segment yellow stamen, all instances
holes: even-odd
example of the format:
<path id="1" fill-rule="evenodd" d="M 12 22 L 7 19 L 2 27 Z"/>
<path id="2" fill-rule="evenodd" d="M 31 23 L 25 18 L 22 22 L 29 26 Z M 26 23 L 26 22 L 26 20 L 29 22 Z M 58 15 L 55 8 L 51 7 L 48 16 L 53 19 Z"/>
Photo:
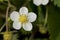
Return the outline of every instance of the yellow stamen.
<path id="1" fill-rule="evenodd" d="M 23 23 L 27 22 L 27 16 L 23 14 L 21 15 L 20 16 L 19 20 L 22 24 Z"/>

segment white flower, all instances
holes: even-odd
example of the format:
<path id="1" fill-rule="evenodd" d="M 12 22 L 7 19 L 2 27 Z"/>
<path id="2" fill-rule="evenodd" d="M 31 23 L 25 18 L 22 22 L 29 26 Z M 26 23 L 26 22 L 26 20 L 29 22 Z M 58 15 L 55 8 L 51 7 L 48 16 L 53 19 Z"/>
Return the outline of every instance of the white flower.
<path id="1" fill-rule="evenodd" d="M 22 26 L 24 30 L 27 31 L 31 31 L 33 27 L 31 22 L 34 22 L 36 20 L 37 16 L 36 14 L 32 12 L 28 13 L 28 9 L 25 7 L 21 7 L 19 11 L 19 13 L 15 11 L 13 11 L 10 15 L 11 20 L 14 21 L 13 24 L 13 28 L 18 30 L 21 29 Z"/>
<path id="2" fill-rule="evenodd" d="M 43 5 L 47 5 L 49 1 L 50 0 L 33 0 L 33 3 L 37 6 L 38 6 L 42 4 Z"/>

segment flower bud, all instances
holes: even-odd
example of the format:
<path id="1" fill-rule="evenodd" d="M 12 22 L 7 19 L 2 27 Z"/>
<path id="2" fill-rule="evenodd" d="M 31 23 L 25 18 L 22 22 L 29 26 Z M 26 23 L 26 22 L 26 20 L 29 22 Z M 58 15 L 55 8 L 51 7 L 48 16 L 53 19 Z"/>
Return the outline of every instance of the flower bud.
<path id="1" fill-rule="evenodd" d="M 45 34 L 47 31 L 48 30 L 44 27 L 40 27 L 39 31 L 41 32 L 39 33 Z"/>
<path id="2" fill-rule="evenodd" d="M 12 36 L 12 33 L 10 32 L 4 32 L 3 38 L 5 39 L 3 40 L 11 40 Z"/>

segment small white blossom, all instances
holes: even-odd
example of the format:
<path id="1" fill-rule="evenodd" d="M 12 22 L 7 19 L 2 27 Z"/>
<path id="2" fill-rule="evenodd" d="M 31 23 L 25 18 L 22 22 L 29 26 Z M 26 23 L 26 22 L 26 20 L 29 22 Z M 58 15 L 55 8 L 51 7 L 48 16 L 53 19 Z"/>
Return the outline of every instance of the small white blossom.
<path id="1" fill-rule="evenodd" d="M 50 0 L 33 0 L 33 2 L 36 6 L 43 5 L 47 5 L 49 1 Z"/>
<path id="2" fill-rule="evenodd" d="M 33 27 L 31 22 L 34 22 L 36 20 L 37 16 L 35 13 L 31 12 L 28 13 L 28 9 L 25 7 L 21 7 L 19 11 L 20 12 L 13 11 L 10 15 L 10 17 L 13 22 L 13 28 L 18 30 L 21 29 L 22 26 L 24 30 L 27 31 L 31 31 Z"/>

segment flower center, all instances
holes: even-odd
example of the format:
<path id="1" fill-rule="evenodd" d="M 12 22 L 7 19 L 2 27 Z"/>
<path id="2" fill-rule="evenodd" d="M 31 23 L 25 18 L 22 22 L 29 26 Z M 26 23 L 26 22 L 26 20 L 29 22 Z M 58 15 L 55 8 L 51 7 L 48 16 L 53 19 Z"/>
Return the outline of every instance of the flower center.
<path id="1" fill-rule="evenodd" d="M 21 15 L 20 16 L 19 20 L 22 24 L 23 23 L 27 22 L 27 16 L 23 14 Z"/>

